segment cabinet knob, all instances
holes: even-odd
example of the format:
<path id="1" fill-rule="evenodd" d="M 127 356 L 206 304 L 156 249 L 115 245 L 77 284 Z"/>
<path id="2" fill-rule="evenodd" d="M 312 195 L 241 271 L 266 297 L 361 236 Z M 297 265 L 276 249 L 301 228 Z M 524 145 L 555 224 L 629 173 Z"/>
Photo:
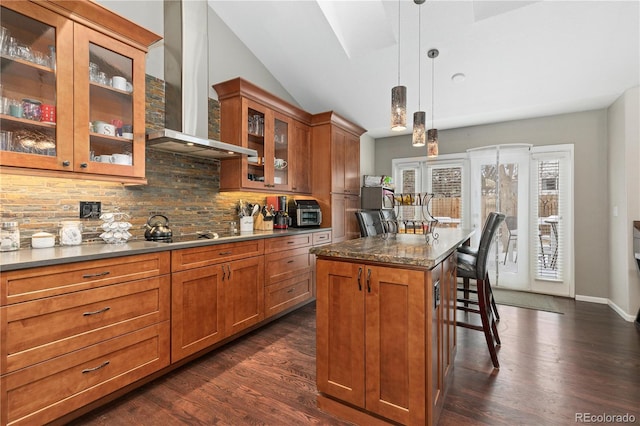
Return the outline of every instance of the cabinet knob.
<path id="1" fill-rule="evenodd" d="M 65 167 L 69 167 L 71 163 L 69 162 L 71 161 L 66 160 L 62 162 L 62 165 Z"/>
<path id="2" fill-rule="evenodd" d="M 81 163 L 80 166 L 82 168 L 87 168 L 88 166 L 88 164 L 86 163 Z"/>

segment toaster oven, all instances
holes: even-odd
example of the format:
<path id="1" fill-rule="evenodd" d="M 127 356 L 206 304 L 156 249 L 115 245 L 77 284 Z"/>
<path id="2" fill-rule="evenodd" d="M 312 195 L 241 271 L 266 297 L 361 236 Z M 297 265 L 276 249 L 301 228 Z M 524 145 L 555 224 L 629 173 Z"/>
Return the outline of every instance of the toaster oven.
<path id="1" fill-rule="evenodd" d="M 319 205 L 316 200 L 291 200 L 289 204 L 289 209 L 288 213 L 292 220 L 291 227 L 309 227 L 320 226 L 322 221 L 322 213 Z"/>

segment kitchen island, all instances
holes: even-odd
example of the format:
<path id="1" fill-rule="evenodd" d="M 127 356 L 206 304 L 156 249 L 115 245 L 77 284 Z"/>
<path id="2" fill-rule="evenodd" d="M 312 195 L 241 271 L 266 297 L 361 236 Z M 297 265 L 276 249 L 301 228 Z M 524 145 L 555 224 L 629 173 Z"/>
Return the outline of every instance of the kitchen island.
<path id="1" fill-rule="evenodd" d="M 456 248 L 469 239 L 474 231 L 458 229 L 438 229 L 439 238 L 428 243 L 422 235 L 399 234 L 385 239 L 374 236 L 313 248 L 309 251 L 317 256 L 317 367 L 318 405 L 321 409 L 359 424 L 383 424 L 389 421 L 404 424 L 432 425 L 437 423 L 451 376 L 456 349 Z"/>

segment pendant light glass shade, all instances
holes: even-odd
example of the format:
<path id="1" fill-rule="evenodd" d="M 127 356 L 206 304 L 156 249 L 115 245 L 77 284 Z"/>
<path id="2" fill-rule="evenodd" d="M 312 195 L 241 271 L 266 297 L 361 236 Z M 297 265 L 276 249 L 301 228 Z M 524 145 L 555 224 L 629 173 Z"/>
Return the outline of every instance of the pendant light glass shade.
<path id="1" fill-rule="evenodd" d="M 396 86 L 392 88 L 391 122 L 391 129 L 394 131 L 401 131 L 406 129 L 406 86 Z"/>
<path id="2" fill-rule="evenodd" d="M 423 147 L 425 144 L 425 133 L 426 113 L 423 111 L 416 111 L 413 116 L 413 134 L 412 143 L 413 147 Z"/>
<path id="3" fill-rule="evenodd" d="M 429 129 L 427 133 L 427 158 L 434 158 L 438 156 L 438 129 Z"/>
<path id="4" fill-rule="evenodd" d="M 430 128 L 427 133 L 427 158 L 436 158 L 439 152 L 438 145 L 438 130 L 435 128 Z M 434 101 L 435 95 L 434 91 L 435 69 L 435 58 L 439 56 L 439 51 L 436 49 L 432 49 L 428 51 L 428 57 L 432 59 L 432 94 L 431 101 L 432 99 L 431 120 L 432 121 L 431 125 L 435 127 L 434 120 Z"/>

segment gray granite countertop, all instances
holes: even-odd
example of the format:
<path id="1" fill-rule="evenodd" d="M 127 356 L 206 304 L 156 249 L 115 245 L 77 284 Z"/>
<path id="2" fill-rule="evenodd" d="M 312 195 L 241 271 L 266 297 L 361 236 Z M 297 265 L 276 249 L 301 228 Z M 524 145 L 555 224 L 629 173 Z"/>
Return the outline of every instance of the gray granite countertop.
<path id="1" fill-rule="evenodd" d="M 246 233 L 241 233 L 231 236 L 214 239 L 202 239 L 182 242 L 166 243 L 145 241 L 143 240 L 131 241 L 125 244 L 108 244 L 104 243 L 84 244 L 76 246 L 58 246 L 38 249 L 28 248 L 0 253 L 0 272 L 23 269 L 82 261 L 102 259 L 131 255 L 212 245 L 252 240 L 310 233 L 330 230 L 332 228 L 290 228 L 286 230 L 258 231 Z"/>
<path id="2" fill-rule="evenodd" d="M 475 230 L 465 229 L 444 228 L 437 231 L 439 238 L 435 240 L 431 237 L 428 243 L 423 235 L 407 234 L 400 234 L 383 239 L 380 235 L 362 238 L 311 248 L 309 252 L 321 257 L 325 257 L 365 261 L 380 263 L 417 266 L 431 269 L 446 258 L 473 234 Z"/>

